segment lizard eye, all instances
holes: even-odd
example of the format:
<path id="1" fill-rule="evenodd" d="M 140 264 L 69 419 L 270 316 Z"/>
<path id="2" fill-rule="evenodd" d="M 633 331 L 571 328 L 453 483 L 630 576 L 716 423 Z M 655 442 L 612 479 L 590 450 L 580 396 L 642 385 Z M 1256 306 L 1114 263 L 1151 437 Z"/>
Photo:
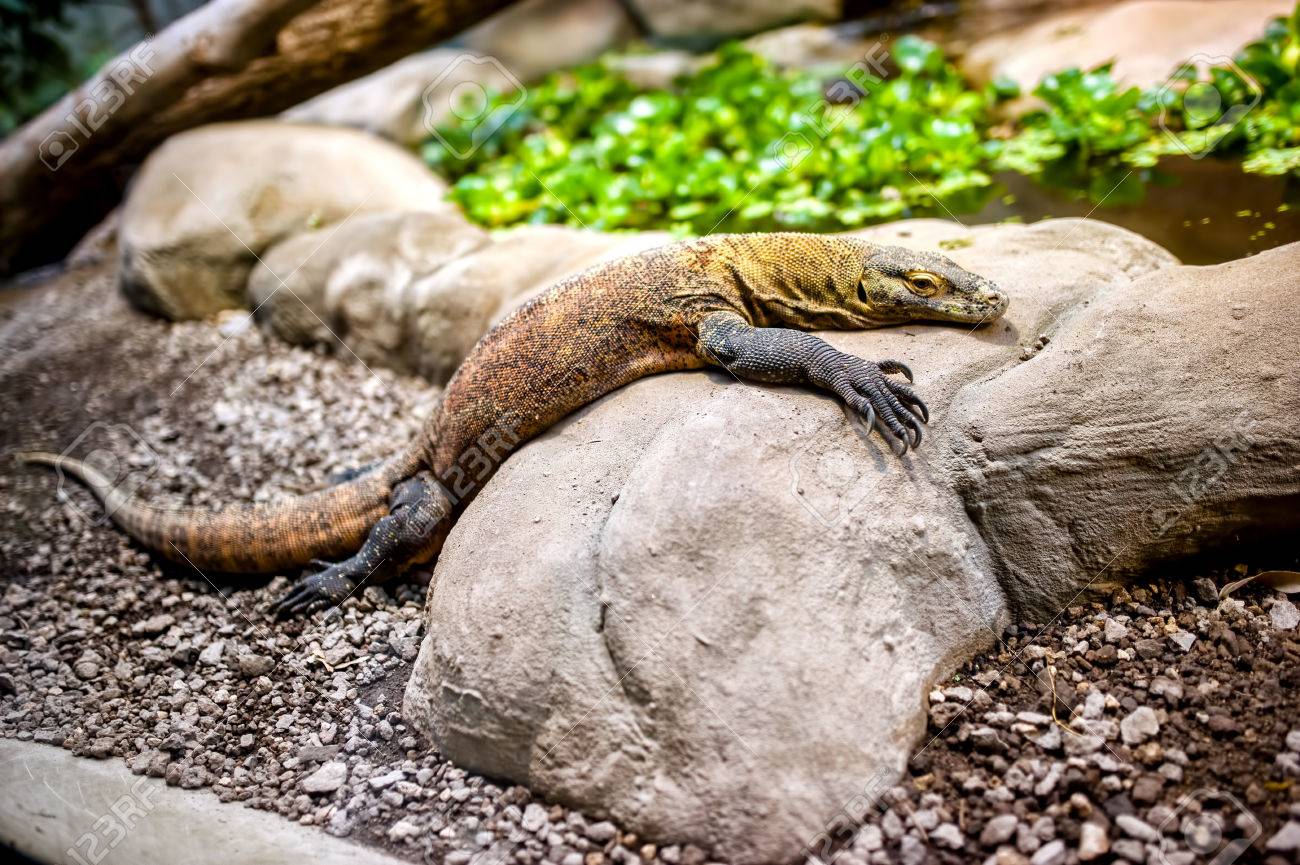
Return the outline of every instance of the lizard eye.
<path id="1" fill-rule="evenodd" d="M 937 294 L 944 286 L 943 279 L 937 275 L 926 271 L 911 271 L 904 275 L 909 287 L 915 294 L 927 297 Z"/>
<path id="2" fill-rule="evenodd" d="M 860 301 L 865 304 L 869 301 L 865 287 L 862 283 L 859 283 L 857 290 L 857 294 Z"/>

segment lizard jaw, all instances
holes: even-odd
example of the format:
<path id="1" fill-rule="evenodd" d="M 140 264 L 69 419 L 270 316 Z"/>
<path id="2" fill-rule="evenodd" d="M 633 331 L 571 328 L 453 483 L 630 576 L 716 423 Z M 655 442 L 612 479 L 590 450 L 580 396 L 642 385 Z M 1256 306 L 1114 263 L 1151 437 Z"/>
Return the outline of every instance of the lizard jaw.
<path id="1" fill-rule="evenodd" d="M 1009 297 L 991 282 L 974 292 L 953 297 L 942 298 L 936 305 L 936 312 L 942 320 L 970 324 L 978 326 L 992 322 L 1002 316 L 1009 306 Z"/>

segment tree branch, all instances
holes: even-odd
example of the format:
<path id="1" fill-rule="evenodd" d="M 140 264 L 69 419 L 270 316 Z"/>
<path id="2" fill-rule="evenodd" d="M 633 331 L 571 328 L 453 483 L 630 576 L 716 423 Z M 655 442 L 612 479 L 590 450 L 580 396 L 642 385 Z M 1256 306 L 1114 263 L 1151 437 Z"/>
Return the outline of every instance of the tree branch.
<path id="1" fill-rule="evenodd" d="M 387 65 L 416 50 L 426 48 L 461 31 L 508 4 L 508 0 L 214 0 L 109 63 L 91 79 L 0 143 L 0 274 L 57 259 L 119 199 L 126 179 L 148 152 L 172 134 L 210 122 L 272 115 L 323 91 Z"/>

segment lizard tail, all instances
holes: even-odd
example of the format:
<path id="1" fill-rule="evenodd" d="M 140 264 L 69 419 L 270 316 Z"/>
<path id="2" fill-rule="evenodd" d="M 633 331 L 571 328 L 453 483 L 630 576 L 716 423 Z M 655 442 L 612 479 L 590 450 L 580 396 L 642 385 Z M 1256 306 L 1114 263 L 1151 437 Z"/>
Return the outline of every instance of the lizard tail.
<path id="1" fill-rule="evenodd" d="M 45 452 L 24 452 L 17 456 L 22 463 L 48 466 L 85 484 L 100 502 L 109 518 L 137 542 L 169 559 L 205 569 L 235 573 L 260 573 L 306 565 L 313 559 L 331 559 L 352 554 L 361 546 L 374 523 L 389 512 L 389 496 L 396 483 L 418 470 L 422 462 L 421 450 L 413 448 L 347 483 L 278 503 L 232 505 L 216 510 L 158 507 L 135 497 L 94 466 L 81 460 Z"/>

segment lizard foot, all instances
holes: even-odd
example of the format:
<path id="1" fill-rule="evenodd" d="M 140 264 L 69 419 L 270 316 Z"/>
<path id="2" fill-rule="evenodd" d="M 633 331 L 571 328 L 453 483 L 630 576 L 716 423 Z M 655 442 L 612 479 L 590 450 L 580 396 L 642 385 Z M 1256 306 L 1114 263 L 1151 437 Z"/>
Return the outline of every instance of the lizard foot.
<path id="1" fill-rule="evenodd" d="M 291 615 L 308 613 L 320 608 L 341 603 L 355 589 L 355 580 L 341 572 L 345 562 L 337 565 L 330 565 L 324 570 L 304 577 L 297 582 L 290 591 L 273 606 L 273 610 L 278 617 L 286 617 Z"/>
<path id="2" fill-rule="evenodd" d="M 446 518 L 451 512 L 451 503 L 442 487 L 425 471 L 397 484 L 390 498 L 390 512 L 375 523 L 360 550 L 348 559 L 334 564 L 312 562 L 323 569 L 300 580 L 289 593 L 274 606 L 274 612 L 281 617 L 312 612 L 323 607 L 340 603 L 357 587 L 366 582 L 381 583 L 405 571 L 410 565 L 426 561 L 439 549 L 449 527 Z"/>
<path id="3" fill-rule="evenodd" d="M 899 361 L 887 360 L 875 363 L 850 355 L 838 353 L 832 360 L 833 371 L 827 378 L 828 385 L 852 409 L 864 418 L 867 427 L 876 429 L 893 449 L 893 438 L 901 443 L 900 456 L 921 443 L 923 425 L 929 422 L 928 408 L 909 383 L 887 377 L 892 373 L 901 373 L 910 383 L 913 379 L 910 369 Z"/>

